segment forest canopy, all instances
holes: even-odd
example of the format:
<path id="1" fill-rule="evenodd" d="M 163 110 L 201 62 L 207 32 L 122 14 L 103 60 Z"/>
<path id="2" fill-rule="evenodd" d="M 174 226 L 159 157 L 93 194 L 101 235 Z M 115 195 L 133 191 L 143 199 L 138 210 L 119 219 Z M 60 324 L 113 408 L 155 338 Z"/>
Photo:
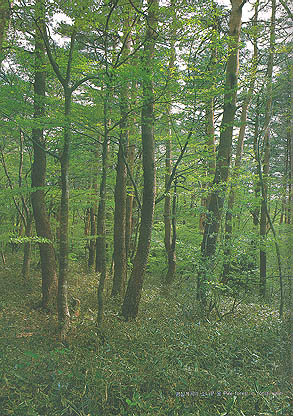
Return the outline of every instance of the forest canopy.
<path id="1" fill-rule="evenodd" d="M 276 320 L 292 326 L 293 291 L 292 282 L 292 221 L 293 126 L 292 13 L 285 0 L 177 1 L 142 0 L 77 1 L 31 0 L 0 0 L 0 202 L 1 278 L 7 276 L 11 266 L 20 276 L 24 291 L 35 300 L 34 309 L 48 314 L 51 322 L 58 321 L 58 339 L 66 344 L 78 322 L 91 311 L 101 340 L 112 311 L 119 318 L 110 325 L 126 327 L 144 315 L 139 312 L 157 291 L 159 309 L 170 296 L 173 313 L 178 307 L 186 321 L 219 322 L 236 314 L 253 304 L 257 311 L 272 310 Z M 291 334 L 291 355 L 287 357 L 292 375 L 293 341 Z M 128 398 L 128 406 L 136 406 L 139 400 Z M 80 282 L 79 273 L 84 277 L 88 287 Z"/>

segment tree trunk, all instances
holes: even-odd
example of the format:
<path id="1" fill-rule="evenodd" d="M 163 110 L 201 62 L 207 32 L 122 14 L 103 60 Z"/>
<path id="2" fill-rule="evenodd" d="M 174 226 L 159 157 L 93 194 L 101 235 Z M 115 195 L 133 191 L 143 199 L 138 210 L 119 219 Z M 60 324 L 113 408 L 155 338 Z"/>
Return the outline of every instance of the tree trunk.
<path id="1" fill-rule="evenodd" d="M 125 236 L 125 243 L 126 259 L 128 260 L 130 254 L 131 238 L 133 230 L 133 218 L 134 200 L 133 189 L 132 184 L 128 176 L 127 182 L 127 186 L 126 207 L 126 213 Z M 130 144 L 127 151 L 127 159 L 131 174 L 133 176 L 133 172 L 135 153 L 135 144 Z"/>
<path id="2" fill-rule="evenodd" d="M 214 114 L 214 96 L 209 97 L 205 106 L 206 132 L 208 152 L 208 159 L 206 163 L 206 173 L 209 177 L 213 177 L 215 173 L 216 161 L 215 154 L 216 156 L 215 137 Z M 203 210 L 200 215 L 199 226 L 201 232 L 203 233 L 204 231 L 206 215 L 206 211 L 208 204 L 209 199 L 207 193 L 201 200 L 201 206 Z M 209 77 L 213 77 L 213 73 L 217 54 L 217 49 L 213 46 L 211 53 L 211 68 L 207 71 L 209 71 Z M 211 181 L 209 181 L 204 183 L 204 192 L 206 193 L 207 191 L 212 185 Z M 213 88 L 213 82 L 210 81 L 208 86 Z"/>
<path id="3" fill-rule="evenodd" d="M 270 144 L 269 131 L 266 131 L 264 141 L 264 147 L 263 174 L 263 186 L 261 206 L 260 221 L 260 296 L 265 299 L 266 293 L 266 244 L 267 222 L 267 216 L 266 212 L 267 206 L 266 207 L 267 195 L 267 183 L 269 170 L 270 148 Z"/>
<path id="4" fill-rule="evenodd" d="M 120 137 L 116 171 L 115 200 L 114 225 L 114 254 L 113 252 L 114 268 L 113 285 L 111 295 L 121 297 L 125 291 L 127 276 L 127 264 L 126 241 L 126 184 L 127 176 L 126 167 L 124 159 L 126 156 L 126 150 L 129 144 L 129 123 L 128 118 L 129 104 L 129 82 L 124 80 L 124 85 L 121 86 L 120 97 L 120 114 L 122 121 L 120 125 Z M 125 35 L 124 48 L 122 52 L 123 59 L 127 59 L 130 52 L 129 17 L 125 16 L 124 31 Z M 128 11 L 128 4 L 126 7 L 126 15 Z"/>
<path id="5" fill-rule="evenodd" d="M 167 116 L 166 125 L 168 126 L 168 130 L 166 139 L 165 160 L 165 190 L 166 194 L 164 202 L 164 243 L 167 256 L 167 272 L 164 279 L 164 283 L 168 285 L 174 281 L 176 272 L 176 217 L 175 219 L 176 211 L 176 189 L 175 189 L 172 197 L 170 188 L 168 192 L 169 183 L 172 171 L 172 133 L 170 120 L 171 110 L 171 105 L 169 104 L 170 98 L 170 94 L 167 93 L 168 104 L 167 105 Z M 171 3 L 173 16 L 172 20 L 172 24 L 170 32 L 171 43 L 170 48 L 170 56 L 168 69 L 169 71 L 168 77 L 172 80 L 172 73 L 174 69 L 175 58 L 176 56 L 175 47 L 176 25 L 176 11 L 174 8 L 174 0 Z"/>
<path id="6" fill-rule="evenodd" d="M 107 89 L 104 104 L 104 137 L 102 155 L 102 175 L 100 187 L 100 196 L 97 221 L 97 236 L 98 234 L 96 245 L 96 272 L 100 272 L 100 278 L 98 288 L 98 312 L 97 321 L 100 326 L 103 320 L 104 300 L 104 288 L 107 275 L 106 252 L 106 231 L 105 227 L 106 205 L 106 185 L 108 169 L 109 138 L 108 135 L 108 122 L 109 124 L 108 114 L 109 86 L 106 86 Z"/>
<path id="7" fill-rule="evenodd" d="M 95 270 L 98 274 L 102 272 L 105 254 L 105 229 L 106 193 L 106 186 L 108 167 L 109 140 L 107 133 L 105 133 L 103 144 L 102 157 L 102 165 L 103 163 L 102 171 L 102 175 L 101 179 L 99 197 L 100 195 L 97 218 L 97 229 L 96 252 L 96 265 Z"/>
<path id="8" fill-rule="evenodd" d="M 138 246 L 134 261 L 133 269 L 128 284 L 127 289 L 122 308 L 122 313 L 126 320 L 130 318 L 136 318 L 142 291 L 143 281 L 149 253 L 155 201 L 155 176 L 154 143 L 154 97 L 152 75 L 152 70 L 157 23 L 157 18 L 158 0 L 148 0 L 148 14 L 146 35 L 145 40 L 143 61 L 144 67 L 143 90 L 142 119 L 142 137 L 143 159 L 143 172 L 144 182 L 140 229 Z"/>
<path id="9" fill-rule="evenodd" d="M 65 99 L 65 105 L 64 112 L 65 118 L 64 135 L 64 139 L 62 155 L 60 160 L 61 164 L 61 193 L 60 216 L 60 229 L 59 252 L 59 269 L 58 292 L 58 317 L 60 328 L 61 339 L 64 339 L 68 330 L 70 322 L 70 317 L 68 305 L 68 290 L 67 286 L 69 266 L 69 186 L 69 166 L 70 154 L 71 132 L 70 118 L 71 108 L 71 91 L 64 87 Z"/>
<path id="10" fill-rule="evenodd" d="M 89 210 L 89 222 L 90 228 L 89 226 L 90 232 L 90 236 L 88 248 L 89 248 L 88 265 L 88 270 L 92 270 L 95 264 L 96 245 L 95 242 L 94 236 L 96 232 L 96 217 L 95 219 L 96 213 L 96 208 L 95 206 L 91 206 Z"/>
<path id="11" fill-rule="evenodd" d="M 127 132 L 121 132 L 118 155 L 117 166 L 117 170 L 115 192 L 115 201 L 114 224 L 114 251 L 113 255 L 114 263 L 114 271 L 112 292 L 111 294 L 113 297 L 122 295 L 124 291 L 126 282 L 127 265 L 126 248 L 125 242 L 126 234 L 126 169 L 124 161 L 123 154 L 125 151 L 125 138 L 127 141 L 127 138 L 122 136 Z"/>
<path id="12" fill-rule="evenodd" d="M 239 64 L 238 60 L 239 50 L 239 41 L 241 26 L 242 7 L 245 3 L 240 0 L 231 0 L 232 8 L 229 23 L 229 51 L 230 51 L 227 63 L 224 99 L 224 108 L 220 131 L 220 138 L 219 147 L 217 155 L 215 176 L 213 182 L 214 188 L 210 197 L 201 248 L 202 258 L 203 263 L 198 278 L 198 298 L 204 300 L 205 296 L 205 290 L 202 283 L 206 280 L 207 266 L 208 268 L 207 260 L 212 258 L 215 253 L 225 195 L 226 185 L 228 178 L 231 154 L 233 129 L 236 109 L 236 102 L 238 78 L 238 70 Z"/>
<path id="13" fill-rule="evenodd" d="M 5 38 L 6 31 L 8 27 L 10 16 L 10 1 L 8 0 L 0 0 L 0 66 L 2 62 L 4 57 L 3 52 L 3 42 Z"/>
<path id="14" fill-rule="evenodd" d="M 22 275 L 24 282 L 28 282 L 27 281 L 29 277 L 31 258 L 31 241 L 26 241 L 24 244 L 24 252 L 22 268 Z M 25 237 L 26 237 L 30 238 L 31 236 L 33 221 L 33 217 L 31 212 L 30 211 L 26 220 L 25 229 Z"/>
<path id="15" fill-rule="evenodd" d="M 290 213 L 288 213 L 288 222 L 289 226 L 288 239 L 288 245 L 289 249 L 288 258 L 288 269 L 289 271 L 293 269 L 293 222 L 291 216 L 293 212 L 293 194 L 292 189 L 293 167 L 293 116 L 292 118 L 293 110 L 293 67 L 289 68 L 290 96 L 290 111 L 291 113 L 289 130 L 290 132 L 289 159 L 290 163 L 289 171 L 290 173 L 290 186 L 289 199 Z M 291 272 L 291 276 L 289 277 L 290 303 L 290 317 L 289 315 L 290 323 L 290 375 L 291 385 L 293 385 L 293 277 Z"/>
<path id="16" fill-rule="evenodd" d="M 241 124 L 237 144 L 235 163 L 232 176 L 232 183 L 229 194 L 227 210 L 225 220 L 225 233 L 224 256 L 223 274 L 222 281 L 224 284 L 228 281 L 231 268 L 231 243 L 233 223 L 233 208 L 235 200 L 235 190 L 233 187 L 233 181 L 238 176 L 241 165 L 245 132 L 246 128 L 247 114 L 254 88 L 256 77 L 258 59 L 257 36 L 254 36 L 254 51 L 252 59 L 251 72 L 251 81 L 242 106 L 241 118 L 240 122 Z M 253 25 L 256 26 L 258 19 L 258 3 L 255 4 L 255 14 L 253 20 Z"/>
<path id="17" fill-rule="evenodd" d="M 265 299 L 266 293 L 266 242 L 267 220 L 267 212 L 268 208 L 267 203 L 267 185 L 269 169 L 270 151 L 270 130 L 269 126 L 271 118 L 272 108 L 272 80 L 274 61 L 275 39 L 276 2 L 276 0 L 271 0 L 272 10 L 270 30 L 270 42 L 268 62 L 266 82 L 267 87 L 266 96 L 266 104 L 264 126 L 263 130 L 264 132 L 264 144 L 263 165 L 261 194 L 262 198 L 261 203 L 260 228 L 260 288 L 259 292 L 261 297 Z M 260 162 L 259 142 L 258 144 L 258 161 Z"/>
<path id="18" fill-rule="evenodd" d="M 42 307 L 47 308 L 56 301 L 57 285 L 56 261 L 50 224 L 45 201 L 46 171 L 46 161 L 45 140 L 42 128 L 33 128 L 32 132 L 32 136 L 34 155 L 31 178 L 32 182 L 32 189 L 31 198 L 36 229 L 37 236 L 46 240 L 39 243 L 41 269 L 42 283 Z M 44 50 L 44 46 L 38 29 L 36 29 L 35 40 L 35 69 L 34 92 L 34 118 L 37 122 L 39 118 L 44 117 L 45 111 L 44 101 L 45 97 L 45 88 L 46 76 L 43 67 L 45 61 Z M 42 1 L 36 2 L 36 18 L 40 26 L 43 24 L 43 8 Z"/>

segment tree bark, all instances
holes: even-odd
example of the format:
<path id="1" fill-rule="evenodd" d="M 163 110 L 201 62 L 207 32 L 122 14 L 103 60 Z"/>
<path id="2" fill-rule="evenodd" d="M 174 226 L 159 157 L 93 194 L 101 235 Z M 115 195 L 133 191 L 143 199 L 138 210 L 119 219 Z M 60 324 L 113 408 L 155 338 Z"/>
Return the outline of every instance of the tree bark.
<path id="1" fill-rule="evenodd" d="M 164 279 L 164 283 L 168 285 L 174 281 L 176 272 L 176 216 L 176 189 L 175 189 L 172 197 L 171 189 L 167 190 L 172 172 L 172 133 L 170 119 L 171 113 L 170 94 L 167 93 L 168 104 L 167 105 L 167 118 L 166 122 L 168 129 L 166 140 L 165 159 L 165 192 L 166 194 L 164 202 L 164 243 L 167 256 L 167 272 Z M 174 8 L 174 0 L 171 4 L 173 15 L 172 23 L 170 31 L 170 36 L 171 40 L 169 65 L 168 68 L 169 72 L 168 76 L 171 79 L 174 68 L 176 54 L 175 49 L 176 21 L 176 11 Z"/>
<path id="2" fill-rule="evenodd" d="M 0 0 L 0 66 L 2 62 L 4 57 L 3 54 L 3 42 L 5 38 L 6 31 L 8 27 L 10 16 L 10 1 L 8 0 Z"/>
<path id="3" fill-rule="evenodd" d="M 63 149 L 60 161 L 61 165 L 61 192 L 60 215 L 60 229 L 59 252 L 59 269 L 58 292 L 58 317 L 60 328 L 61 339 L 64 339 L 68 330 L 70 322 L 70 317 L 68 305 L 68 289 L 67 285 L 69 268 L 69 187 L 69 166 L 70 154 L 71 132 L 71 123 L 70 119 L 71 107 L 71 92 L 68 88 L 64 88 L 65 98 L 64 108 L 65 124 L 63 131 L 63 139 L 64 137 Z"/>
<path id="4" fill-rule="evenodd" d="M 96 272 L 100 272 L 100 278 L 98 288 L 98 310 L 97 321 L 100 326 L 103 320 L 104 304 L 104 288 L 107 275 L 106 248 L 106 229 L 105 225 L 106 209 L 106 187 L 108 168 L 109 139 L 108 134 L 108 122 L 109 124 L 108 114 L 109 86 L 106 86 L 107 90 L 104 99 L 104 137 L 102 155 L 102 175 L 100 187 L 100 196 L 97 221 L 97 236 L 98 234 L 96 245 Z"/>
<path id="5" fill-rule="evenodd" d="M 106 201 L 106 185 L 108 168 L 108 164 L 109 142 L 108 133 L 105 133 L 104 137 L 102 155 L 102 174 L 100 186 L 99 196 L 100 196 L 98 209 L 97 220 L 97 229 L 96 252 L 96 265 L 95 270 L 97 273 L 101 273 L 103 269 L 104 258 L 105 254 L 105 223 Z"/>
<path id="6" fill-rule="evenodd" d="M 293 270 L 293 222 L 291 216 L 293 212 L 293 194 L 292 190 L 293 170 L 293 116 L 292 118 L 293 110 L 293 67 L 289 68 L 290 98 L 290 111 L 291 113 L 289 130 L 290 132 L 290 145 L 289 149 L 290 173 L 290 191 L 289 195 L 290 215 L 290 222 L 288 221 L 289 226 L 288 241 L 289 252 L 288 255 L 288 270 Z M 290 322 L 290 375 L 291 385 L 293 385 L 293 278 L 292 273 L 289 278 L 290 302 L 290 314 L 289 318 Z M 289 212 L 288 214 L 288 220 L 289 218 Z"/>
<path id="7" fill-rule="evenodd" d="M 136 318 L 142 291 L 143 281 L 149 253 L 153 220 L 155 197 L 155 171 L 154 148 L 154 96 L 152 76 L 153 64 L 157 23 L 157 18 L 158 0 L 148 0 L 148 9 L 147 26 L 145 39 L 143 60 L 144 70 L 143 86 L 142 123 L 143 172 L 144 182 L 142 207 L 141 214 L 141 219 L 138 246 L 134 261 L 133 268 L 128 284 L 127 289 L 122 308 L 122 313 L 126 320 L 130 318 Z"/>
<path id="8" fill-rule="evenodd" d="M 261 202 L 260 223 L 260 296 L 265 299 L 266 293 L 266 267 L 267 263 L 266 250 L 266 244 L 267 222 L 267 216 L 266 212 L 267 206 L 266 207 L 267 196 L 267 192 L 268 188 L 267 183 L 269 171 L 270 149 L 270 142 L 269 131 L 266 131 L 264 139 L 264 148 L 263 171 L 263 177 L 262 198 Z"/>
<path id="9" fill-rule="evenodd" d="M 205 297 L 205 290 L 202 283 L 206 280 L 207 266 L 208 268 L 207 260 L 212 258 L 216 251 L 216 244 L 219 231 L 221 218 L 225 195 L 226 186 L 228 178 L 231 154 L 233 129 L 236 107 L 239 59 L 239 42 L 241 26 L 242 9 L 244 2 L 240 0 L 231 0 L 232 8 L 229 23 L 229 54 L 227 63 L 224 100 L 224 108 L 220 131 L 220 138 L 219 147 L 217 155 L 215 176 L 213 182 L 213 190 L 210 197 L 205 225 L 203 238 L 201 246 L 202 260 L 203 264 L 199 272 L 198 281 L 198 291 L 197 296 L 204 301 Z"/>
<path id="10" fill-rule="evenodd" d="M 251 99 L 253 94 L 256 77 L 258 58 L 257 37 L 255 34 L 254 41 L 254 51 L 252 59 L 251 72 L 251 81 L 242 106 L 241 118 L 240 122 L 241 124 L 237 143 L 235 163 L 232 175 L 232 183 L 228 198 L 228 204 L 225 219 L 225 232 L 224 255 L 223 276 L 221 280 L 224 284 L 228 281 L 231 269 L 231 243 L 233 224 L 233 210 L 236 194 L 233 185 L 233 180 L 235 180 L 239 173 L 242 157 L 244 140 L 246 128 L 247 114 Z M 256 26 L 258 19 L 258 3 L 255 4 L 255 12 L 253 20 L 253 25 Z"/>
<path id="11" fill-rule="evenodd" d="M 88 270 L 92 270 L 95 264 L 96 245 L 93 236 L 95 235 L 96 231 L 96 217 L 95 219 L 96 213 L 96 208 L 95 206 L 91 206 L 89 210 L 89 219 L 90 237 L 89 244 L 88 249 L 89 247 L 88 266 Z"/>
<path id="12" fill-rule="evenodd" d="M 134 198 L 134 193 L 131 181 L 129 177 L 127 179 L 127 185 L 126 208 L 126 213 L 125 236 L 125 244 L 126 258 L 128 262 L 130 255 L 131 238 L 133 230 L 133 220 Z M 131 175 L 133 175 L 134 162 L 135 154 L 135 144 L 130 144 L 127 150 L 127 157 L 128 163 L 130 170 Z"/>
<path id="13" fill-rule="evenodd" d="M 56 261 L 50 224 L 45 201 L 46 171 L 46 153 L 45 148 L 46 144 L 42 128 L 36 127 L 32 129 L 32 136 L 34 156 L 31 175 L 32 185 L 32 189 L 31 198 L 36 229 L 37 236 L 46 240 L 39 243 L 41 269 L 42 283 L 42 298 L 41 303 L 43 308 L 47 308 L 56 301 L 57 285 Z M 35 63 L 34 96 L 34 119 L 39 123 L 39 119 L 45 116 L 45 104 L 46 74 L 44 70 L 45 58 L 44 45 L 38 28 L 36 28 L 35 37 Z M 36 2 L 36 20 L 39 26 L 43 26 L 44 13 L 42 1 Z"/>
<path id="14" fill-rule="evenodd" d="M 268 179 L 270 155 L 270 124 L 272 109 L 272 79 L 274 63 L 275 37 L 276 6 L 276 0 L 271 0 L 272 7 L 272 11 L 270 29 L 270 42 L 267 72 L 266 83 L 267 87 L 266 94 L 266 102 L 264 126 L 263 130 L 264 134 L 264 144 L 263 165 L 261 193 L 262 198 L 261 203 L 260 226 L 260 285 L 259 292 L 261 297 L 265 299 L 266 293 L 266 242 L 267 220 L 267 191 L 268 185 L 267 183 Z M 260 162 L 259 144 L 258 142 L 258 159 Z"/>
<path id="15" fill-rule="evenodd" d="M 215 174 L 216 162 L 215 129 L 214 122 L 214 96 L 209 97 L 205 106 L 206 131 L 208 154 L 208 159 L 206 163 L 206 173 L 210 178 Z M 201 206 L 203 210 L 200 215 L 199 226 L 201 232 L 203 233 L 204 231 L 206 215 L 206 211 L 208 204 L 209 198 L 206 194 L 201 200 Z M 211 51 L 211 66 L 208 70 L 210 78 L 213 74 L 217 54 L 218 53 L 214 45 Z M 211 188 L 212 184 L 210 181 L 204 183 L 204 192 L 207 192 L 207 189 Z M 214 83 L 210 81 L 208 86 L 212 87 Z"/>
<path id="16" fill-rule="evenodd" d="M 120 139 L 116 171 L 115 200 L 114 225 L 114 251 L 113 255 L 114 261 L 114 271 L 112 292 L 111 295 L 120 297 L 124 291 L 126 282 L 127 264 L 125 239 L 126 237 L 126 169 L 122 152 L 125 153 L 125 139 L 128 139 L 122 136 L 127 132 L 122 133 Z"/>
<path id="17" fill-rule="evenodd" d="M 116 171 L 115 200 L 114 225 L 114 251 L 113 255 L 114 265 L 114 271 L 112 291 L 111 295 L 114 297 L 121 297 L 125 291 L 127 276 L 127 263 L 126 240 L 126 188 L 127 174 L 125 162 L 126 152 L 129 145 L 129 122 L 128 118 L 129 106 L 129 83 L 126 79 L 121 87 L 120 94 L 120 114 L 121 118 L 119 146 Z M 122 58 L 126 60 L 130 52 L 130 38 L 129 34 L 130 28 L 129 22 L 130 18 L 127 4 L 125 9 L 124 26 L 123 31 L 125 35 L 124 46 L 122 53 Z"/>

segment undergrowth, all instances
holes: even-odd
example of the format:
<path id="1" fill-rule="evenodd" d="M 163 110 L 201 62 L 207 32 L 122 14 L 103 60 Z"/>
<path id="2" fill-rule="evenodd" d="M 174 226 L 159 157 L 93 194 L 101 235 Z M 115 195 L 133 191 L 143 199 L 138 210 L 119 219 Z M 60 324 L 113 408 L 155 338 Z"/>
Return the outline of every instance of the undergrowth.
<path id="1" fill-rule="evenodd" d="M 0 273 L 1 307 L 1 336 L 0 340 L 1 368 L 0 414 L 20 416 L 97 416 L 118 415 L 181 416 L 185 415 L 212 416 L 220 415 L 241 416 L 289 416 L 289 387 L 287 369 L 288 357 L 288 330 L 286 320 L 280 322 L 277 312 L 269 307 L 246 303 L 239 305 L 234 314 L 220 320 L 215 317 L 203 322 L 196 314 L 186 316 L 184 312 L 184 296 L 176 291 L 176 285 L 167 295 L 163 295 L 155 278 L 146 278 L 139 316 L 135 322 L 124 322 L 120 314 L 119 303 L 107 299 L 103 329 L 96 328 L 97 277 L 77 270 L 70 277 L 70 293 L 81 300 L 81 316 L 73 319 L 67 345 L 61 344 L 56 337 L 57 332 L 56 315 L 49 315 L 31 307 L 39 299 L 40 285 L 38 273 L 33 273 L 30 280 L 25 286 L 16 270 L 7 268 Z"/>

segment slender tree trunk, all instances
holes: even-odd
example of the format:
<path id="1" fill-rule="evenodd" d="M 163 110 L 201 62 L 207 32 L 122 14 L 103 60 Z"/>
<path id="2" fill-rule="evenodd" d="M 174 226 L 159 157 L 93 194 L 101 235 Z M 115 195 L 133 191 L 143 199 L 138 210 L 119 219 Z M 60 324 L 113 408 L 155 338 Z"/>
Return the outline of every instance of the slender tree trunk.
<path id="1" fill-rule="evenodd" d="M 112 291 L 111 295 L 121 297 L 125 291 L 127 276 L 127 264 L 126 241 L 126 186 L 127 176 L 126 167 L 124 159 L 126 156 L 126 150 L 129 144 L 129 123 L 128 118 L 129 104 L 129 82 L 126 81 L 121 87 L 120 96 L 120 114 L 123 121 L 120 125 L 120 136 L 116 172 L 115 199 L 114 226 L 114 251 L 113 255 L 114 265 L 114 271 Z M 124 31 L 126 38 L 122 55 L 123 59 L 127 59 L 130 52 L 129 17 L 125 17 Z M 126 12 L 127 14 L 128 5 L 127 5 Z"/>
<path id="2" fill-rule="evenodd" d="M 268 208 L 267 203 L 267 191 L 268 185 L 267 185 L 269 169 L 270 151 L 270 124 L 272 109 L 272 78 L 274 62 L 275 38 L 276 3 L 276 0 L 271 0 L 272 10 L 270 30 L 270 43 L 266 83 L 267 87 L 266 96 L 266 104 L 264 126 L 263 130 L 264 132 L 264 143 L 263 166 L 262 178 L 263 184 L 261 188 L 261 194 L 262 198 L 261 203 L 260 226 L 260 296 L 265 299 L 266 293 L 266 242 L 267 220 L 267 212 Z M 260 162 L 259 146 L 258 142 L 258 159 Z"/>
<path id="3" fill-rule="evenodd" d="M 293 194 L 292 190 L 293 170 L 293 116 L 292 118 L 293 110 L 293 67 L 289 68 L 290 98 L 290 109 L 291 115 L 289 123 L 290 139 L 289 154 L 290 168 L 289 166 L 290 174 L 290 191 L 289 196 L 290 216 L 288 212 L 288 220 L 290 217 L 290 222 L 288 221 L 289 227 L 288 240 L 289 253 L 288 254 L 288 271 L 293 270 L 293 222 L 291 216 L 293 212 Z M 292 275 L 289 277 L 290 293 L 290 351 L 290 373 L 291 385 L 293 385 L 293 278 L 292 273 L 288 273 Z"/>
<path id="4" fill-rule="evenodd" d="M 100 196 L 97 221 L 97 236 L 98 234 L 96 245 L 96 272 L 100 272 L 100 278 L 98 288 L 98 312 L 97 321 L 100 326 L 103 320 L 104 302 L 104 288 L 107 275 L 106 248 L 106 229 L 105 225 L 106 209 L 106 185 L 108 169 L 109 140 L 108 133 L 108 125 L 109 121 L 108 116 L 109 85 L 107 88 L 104 104 L 104 136 L 102 156 L 102 175 L 100 187 Z"/>
<path id="5" fill-rule="evenodd" d="M 88 257 L 88 270 L 91 271 L 95 268 L 96 248 L 96 237 L 95 239 L 96 231 L 96 223 L 97 205 L 96 198 L 98 190 L 97 183 L 97 170 L 94 166 L 96 166 L 98 158 L 98 151 L 96 151 L 94 160 L 93 164 L 93 177 L 91 185 L 91 189 L 94 194 L 94 198 L 91 198 L 90 204 L 92 204 L 88 210 L 87 217 L 88 215 L 87 222 L 87 236 L 89 236 L 88 249 L 89 250 Z"/>
<path id="6" fill-rule="evenodd" d="M 165 189 L 166 194 L 164 202 L 164 243 L 167 256 L 167 272 L 164 279 L 164 283 L 168 285 L 174 281 L 176 272 L 176 217 L 175 219 L 176 211 L 176 190 L 175 190 L 172 198 L 171 190 L 167 191 L 172 171 L 172 133 L 170 120 L 171 112 L 171 104 L 168 102 L 167 107 L 167 120 L 166 122 L 168 129 L 166 140 L 165 161 Z M 174 0 L 171 3 L 173 18 L 170 33 L 171 43 L 170 48 L 169 71 L 169 77 L 171 80 L 174 67 L 175 59 L 176 55 L 175 50 L 176 22 L 176 11 L 174 8 Z M 167 94 L 168 101 L 171 100 L 170 94 Z"/>
<path id="7" fill-rule="evenodd" d="M 114 271 L 112 292 L 111 296 L 122 296 L 126 282 L 127 264 L 125 240 L 126 234 L 126 169 L 122 152 L 125 153 L 125 143 L 124 138 L 120 137 L 117 165 L 116 171 L 117 169 L 115 192 L 115 201 L 114 224 L 114 251 L 113 255 L 114 261 Z"/>
<path id="8" fill-rule="evenodd" d="M 143 158 L 143 173 L 144 179 L 143 198 L 141 214 L 141 220 L 138 246 L 134 261 L 133 269 L 128 284 L 122 308 L 122 313 L 126 320 L 130 318 L 136 318 L 142 291 L 143 281 L 149 253 L 155 201 L 155 176 L 154 143 L 154 97 L 152 75 L 152 71 L 157 23 L 157 18 L 158 0 L 148 0 L 148 10 L 147 27 L 145 40 L 143 61 L 144 67 L 143 90 L 142 119 L 142 136 Z"/>
<path id="9" fill-rule="evenodd" d="M 90 222 L 90 234 L 89 247 L 88 266 L 88 270 L 92 270 L 95 264 L 95 260 L 96 248 L 95 239 L 93 238 L 96 232 L 96 207 L 92 206 L 89 211 L 89 215 L 90 219 L 89 224 Z"/>
<path id="10" fill-rule="evenodd" d="M 61 164 L 61 193 L 60 216 L 60 229 L 59 252 L 59 269 L 58 292 L 58 318 L 60 326 L 61 339 L 64 339 L 68 330 L 70 322 L 70 317 L 68 305 L 68 290 L 67 286 L 69 267 L 69 187 L 69 166 L 70 154 L 71 132 L 71 123 L 70 119 L 71 113 L 71 92 L 68 88 L 64 88 L 65 98 L 65 106 L 64 110 L 65 120 L 65 124 L 63 133 L 64 139 L 62 155 L 60 160 Z"/>
<path id="11" fill-rule="evenodd" d="M 221 130 L 219 146 L 217 155 L 215 176 L 213 182 L 214 188 L 210 196 L 201 249 L 203 263 L 198 278 L 198 298 L 205 301 L 205 291 L 203 283 L 206 279 L 207 267 L 208 267 L 207 260 L 212 258 L 216 251 L 216 244 L 220 226 L 222 211 L 225 195 L 226 186 L 228 178 L 230 162 L 232 146 L 232 140 L 234 121 L 236 109 L 236 102 L 238 78 L 238 70 L 239 64 L 238 60 L 239 52 L 239 41 L 241 26 L 242 7 L 245 3 L 240 0 L 231 0 L 232 8 L 229 23 L 229 55 L 227 63 L 224 100 L 224 111 L 220 130 Z"/>
<path id="12" fill-rule="evenodd" d="M 267 213 L 266 215 L 267 205 L 266 207 L 268 191 L 267 183 L 269 171 L 270 147 L 270 142 L 269 131 L 266 131 L 264 141 L 264 147 L 263 174 L 263 186 L 261 206 L 260 221 L 260 296 L 265 299 L 266 293 L 266 268 L 267 264 L 266 247 L 267 219 Z"/>
<path id="13" fill-rule="evenodd" d="M 28 280 L 29 276 L 31 260 L 31 241 L 26 241 L 24 244 L 24 252 L 22 268 L 22 276 L 25 283 Z M 25 227 L 25 237 L 31 238 L 29 237 L 31 237 L 33 221 L 33 217 L 31 211 L 28 215 Z"/>
<path id="14" fill-rule="evenodd" d="M 128 260 L 130 254 L 131 238 L 133 230 L 133 219 L 134 199 L 134 195 L 132 184 L 130 179 L 128 176 L 127 181 L 127 185 L 126 208 L 126 212 L 125 235 L 125 243 L 126 259 Z M 134 163 L 135 153 L 135 144 L 130 144 L 127 150 L 127 157 L 128 163 L 130 170 L 132 176 L 133 174 Z"/>
<path id="15" fill-rule="evenodd" d="M 45 141 L 43 129 L 34 127 L 32 131 L 32 137 L 34 154 L 31 177 L 32 183 L 32 189 L 31 198 L 37 236 L 44 239 L 44 242 L 39 243 L 41 269 L 42 283 L 42 307 L 47 308 L 56 301 L 57 287 L 57 278 L 55 253 L 52 241 L 53 241 L 49 219 L 46 206 L 44 189 L 46 185 L 46 160 Z M 38 119 L 44 117 L 45 111 L 44 101 L 45 97 L 46 74 L 43 68 L 45 61 L 44 45 L 38 29 L 36 29 L 35 38 L 35 69 L 34 92 L 34 118 L 38 123 Z M 36 2 L 36 19 L 39 25 L 43 25 L 44 13 L 42 1 Z"/>
<path id="16" fill-rule="evenodd" d="M 205 106 L 206 132 L 208 152 L 208 158 L 206 168 L 206 173 L 209 177 L 213 177 L 215 173 L 216 161 L 215 132 L 214 119 L 214 96 L 208 98 L 208 100 Z M 200 215 L 199 226 L 201 232 L 203 233 L 204 231 L 206 215 L 206 211 L 208 204 L 209 198 L 206 194 L 201 200 L 201 206 L 203 210 Z M 209 75 L 211 78 L 214 70 L 217 52 L 214 46 L 211 52 L 211 67 L 209 71 Z M 204 192 L 206 193 L 208 189 L 212 186 L 211 180 L 204 183 Z M 212 88 L 213 82 L 210 82 Z"/>
<path id="17" fill-rule="evenodd" d="M 97 222 L 97 229 L 96 252 L 96 265 L 95 270 L 97 273 L 101 273 L 103 268 L 105 245 L 105 229 L 106 197 L 106 186 L 108 167 L 109 140 L 108 136 L 109 135 L 105 134 L 103 143 L 102 160 L 103 167 L 102 168 L 102 174 L 99 194 L 100 198 L 99 203 L 96 224 Z"/>

